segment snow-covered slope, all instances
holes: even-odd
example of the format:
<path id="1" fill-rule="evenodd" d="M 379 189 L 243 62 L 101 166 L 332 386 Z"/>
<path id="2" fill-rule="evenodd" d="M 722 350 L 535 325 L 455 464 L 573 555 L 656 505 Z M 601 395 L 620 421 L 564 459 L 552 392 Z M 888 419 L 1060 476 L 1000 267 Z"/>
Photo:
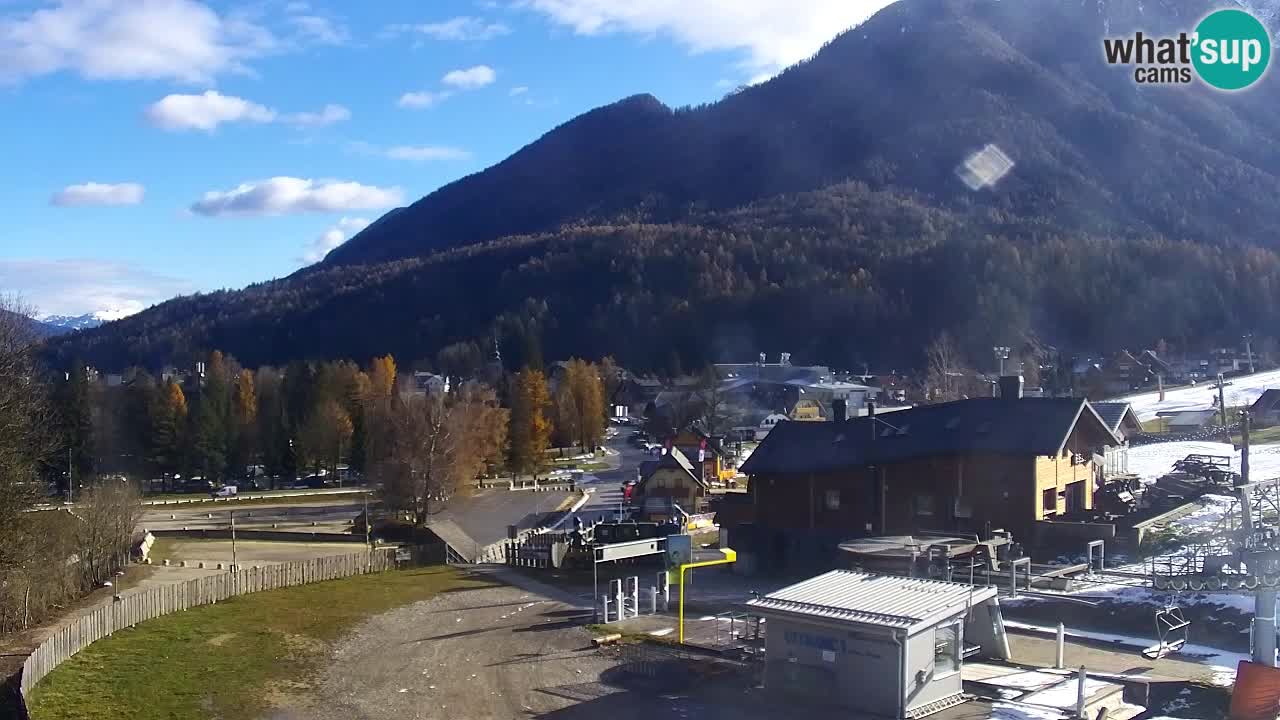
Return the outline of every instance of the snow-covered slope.
<path id="1" fill-rule="evenodd" d="M 1159 412 L 1206 409 L 1214 406 L 1217 390 L 1213 382 L 1204 382 L 1196 386 L 1167 391 L 1165 400 L 1161 403 L 1157 391 L 1121 397 L 1115 399 L 1129 402 L 1140 421 L 1145 421 L 1156 417 Z M 1224 389 L 1224 398 L 1227 408 L 1251 404 L 1268 388 L 1280 388 L 1280 369 L 1231 379 Z"/>

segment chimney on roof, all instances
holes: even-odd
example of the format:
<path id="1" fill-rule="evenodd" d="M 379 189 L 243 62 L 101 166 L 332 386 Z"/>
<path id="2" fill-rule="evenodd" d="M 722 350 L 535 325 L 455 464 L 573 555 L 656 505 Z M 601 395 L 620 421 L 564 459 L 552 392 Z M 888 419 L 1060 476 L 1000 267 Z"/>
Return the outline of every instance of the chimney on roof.
<path id="1" fill-rule="evenodd" d="M 1021 399 L 1023 396 L 1023 385 L 1024 381 L 1022 375 L 1011 375 L 1007 376 L 1003 376 L 999 379 L 1000 397 L 1004 399 Z"/>
<path id="2" fill-rule="evenodd" d="M 841 423 L 845 422 L 847 419 L 847 400 L 844 398 L 835 398 L 832 402 L 833 418 L 834 422 Z"/>

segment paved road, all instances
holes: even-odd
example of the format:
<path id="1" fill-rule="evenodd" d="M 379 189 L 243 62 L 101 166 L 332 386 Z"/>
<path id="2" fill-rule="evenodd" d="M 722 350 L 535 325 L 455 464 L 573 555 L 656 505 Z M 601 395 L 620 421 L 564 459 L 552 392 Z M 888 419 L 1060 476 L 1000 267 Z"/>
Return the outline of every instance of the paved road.
<path id="1" fill-rule="evenodd" d="M 451 500 L 447 508 L 433 518 L 451 521 L 464 531 L 479 547 L 507 538 L 508 525 L 516 525 L 522 529 L 531 527 L 548 514 L 557 510 L 572 494 L 565 492 L 535 492 L 531 490 L 510 491 L 505 489 L 486 489 L 467 497 L 459 497 Z"/>
<path id="2" fill-rule="evenodd" d="M 619 437 L 609 442 L 606 446 L 619 453 L 609 457 L 609 462 L 615 466 L 611 469 L 599 471 L 592 474 L 584 474 L 581 487 L 593 489 L 592 499 L 577 513 L 586 523 L 610 516 L 617 512 L 623 497 L 622 485 L 626 480 L 635 480 L 640 463 L 651 458 L 646 452 L 629 444 L 625 441 L 630 432 L 625 430 Z"/>
<path id="3" fill-rule="evenodd" d="M 274 523 L 277 529 L 343 533 L 363 509 L 359 496 L 341 495 L 329 500 L 320 498 L 313 502 L 276 505 L 261 502 L 250 505 L 213 504 L 150 506 L 144 516 L 142 526 L 148 529 L 222 529 L 230 526 L 230 511 L 234 510 L 237 528 L 268 529 Z M 486 489 L 469 496 L 455 498 L 435 518 L 453 522 L 480 547 L 507 537 L 508 525 L 529 528 L 560 507 L 573 494 L 564 492 L 511 491 L 504 489 Z M 625 432 L 607 444 L 616 454 L 607 456 L 612 468 L 583 476 L 582 487 L 594 489 L 593 496 L 579 513 L 585 522 L 616 512 L 622 497 L 621 485 L 625 480 L 634 478 L 640 462 L 647 458 L 646 452 L 625 443 Z"/>

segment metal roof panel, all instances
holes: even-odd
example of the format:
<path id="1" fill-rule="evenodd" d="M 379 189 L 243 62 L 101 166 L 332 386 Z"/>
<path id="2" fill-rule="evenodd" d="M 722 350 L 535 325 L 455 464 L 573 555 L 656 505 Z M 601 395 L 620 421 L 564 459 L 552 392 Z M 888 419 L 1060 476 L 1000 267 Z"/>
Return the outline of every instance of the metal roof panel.
<path id="1" fill-rule="evenodd" d="M 996 595 L 995 588 L 976 587 L 950 582 L 880 575 L 843 570 L 834 570 L 750 601 L 746 604 L 757 611 L 773 611 L 911 631 L 929 626 Z"/>

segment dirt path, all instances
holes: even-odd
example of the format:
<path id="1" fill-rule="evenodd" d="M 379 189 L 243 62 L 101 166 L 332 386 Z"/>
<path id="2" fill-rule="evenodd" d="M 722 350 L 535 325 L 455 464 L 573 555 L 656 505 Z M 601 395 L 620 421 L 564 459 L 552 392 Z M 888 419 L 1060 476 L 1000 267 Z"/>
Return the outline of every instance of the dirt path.
<path id="1" fill-rule="evenodd" d="M 398 718 L 515 718 L 550 713 L 618 691 L 597 681 L 615 662 L 592 648 L 588 631 L 579 625 L 584 612 L 510 586 L 446 593 L 431 601 L 401 608 L 369 620 L 336 646 L 328 666 L 312 679 L 309 690 L 281 699 L 281 708 L 268 716 L 272 720 L 342 720 Z"/>

